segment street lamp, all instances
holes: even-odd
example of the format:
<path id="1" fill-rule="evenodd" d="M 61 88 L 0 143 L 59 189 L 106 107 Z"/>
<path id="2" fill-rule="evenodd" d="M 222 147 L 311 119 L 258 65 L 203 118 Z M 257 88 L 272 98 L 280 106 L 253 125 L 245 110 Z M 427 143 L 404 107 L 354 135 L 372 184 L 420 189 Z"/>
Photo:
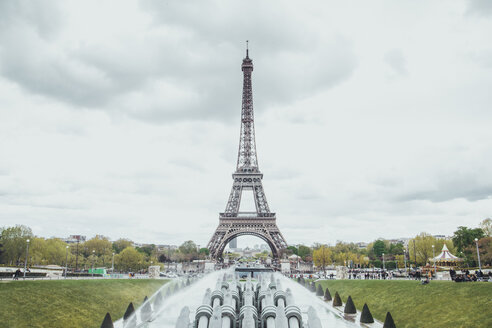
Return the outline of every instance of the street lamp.
<path id="1" fill-rule="evenodd" d="M 478 240 L 477 238 L 473 239 L 475 240 L 476 246 L 477 254 L 479 265 L 479 269 L 481 272 L 481 262 L 479 252 L 478 244 Z"/>
<path id="2" fill-rule="evenodd" d="M 92 274 L 92 277 L 94 277 L 94 264 L 95 250 L 93 250 L 92 253 L 92 272 L 91 270 Z"/>
<path id="3" fill-rule="evenodd" d="M 112 256 L 112 274 L 114 274 L 114 257 L 115 253 L 113 251 Z"/>
<path id="4" fill-rule="evenodd" d="M 435 247 L 436 246 L 432 245 L 433 257 L 434 267 L 434 271 L 436 275 L 437 278 L 436 262 L 435 259 Z"/>
<path id="5" fill-rule="evenodd" d="M 23 277 L 25 280 L 26 275 L 27 263 L 28 256 L 29 244 L 30 240 L 28 238 L 26 241 L 27 245 L 26 250 L 26 255 L 24 269 Z"/>
<path id="6" fill-rule="evenodd" d="M 382 253 L 383 265 L 383 270 L 385 270 L 385 260 L 384 255 L 386 254 Z"/>
<path id="7" fill-rule="evenodd" d="M 66 259 L 65 274 L 65 280 L 67 276 L 68 264 L 68 251 L 69 247 L 67 244 L 66 249 Z"/>

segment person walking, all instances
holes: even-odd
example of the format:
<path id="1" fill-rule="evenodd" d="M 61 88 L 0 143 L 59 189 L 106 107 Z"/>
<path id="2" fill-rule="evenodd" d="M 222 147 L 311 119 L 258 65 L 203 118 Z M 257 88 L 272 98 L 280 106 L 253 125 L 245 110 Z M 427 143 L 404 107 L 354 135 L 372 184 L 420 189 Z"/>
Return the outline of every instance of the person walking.
<path id="1" fill-rule="evenodd" d="M 15 271 L 14 276 L 14 280 L 18 280 L 21 273 L 20 269 L 19 268 Z"/>

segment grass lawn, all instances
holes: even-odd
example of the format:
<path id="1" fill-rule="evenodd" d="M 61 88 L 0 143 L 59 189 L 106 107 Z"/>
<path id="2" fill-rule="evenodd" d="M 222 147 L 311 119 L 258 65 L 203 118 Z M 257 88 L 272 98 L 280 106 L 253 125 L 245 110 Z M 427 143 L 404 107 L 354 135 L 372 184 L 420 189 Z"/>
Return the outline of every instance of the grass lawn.
<path id="1" fill-rule="evenodd" d="M 363 304 L 367 303 L 371 312 L 376 319 L 384 321 L 387 311 L 391 312 L 397 328 L 408 327 L 492 327 L 492 283 L 478 282 L 457 283 L 448 281 L 433 281 L 428 285 L 422 285 L 417 281 L 381 280 L 329 280 L 320 282 L 323 288 L 328 287 L 332 296 L 338 291 L 344 304 L 350 294 L 358 310 L 362 310 Z"/>
<path id="2" fill-rule="evenodd" d="M 123 315 L 129 303 L 133 302 L 135 307 L 141 304 L 145 296 L 150 296 L 164 284 L 167 280 L 127 279 L 102 280 L 30 281 L 14 281 L 6 283 L 0 283 L 0 328 L 63 327 L 82 327 L 87 328 L 100 327 L 106 312 L 110 312 L 114 321 Z"/>

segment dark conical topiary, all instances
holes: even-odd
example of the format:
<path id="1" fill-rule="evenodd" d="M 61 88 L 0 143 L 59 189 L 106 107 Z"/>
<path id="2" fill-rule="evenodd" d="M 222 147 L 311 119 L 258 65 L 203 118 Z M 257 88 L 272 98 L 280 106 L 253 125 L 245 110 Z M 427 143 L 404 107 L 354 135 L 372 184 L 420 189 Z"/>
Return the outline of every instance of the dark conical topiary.
<path id="1" fill-rule="evenodd" d="M 337 291 L 335 294 L 335 296 L 333 300 L 333 306 L 341 306 L 343 305 L 339 294 L 338 293 Z"/>
<path id="2" fill-rule="evenodd" d="M 148 302 L 148 300 L 147 296 L 145 296 L 144 301 L 142 308 L 140 312 L 141 314 L 141 320 L 145 322 L 145 321 L 149 321 L 151 318 L 152 312 L 152 308 L 150 304 L 150 302 Z"/>
<path id="3" fill-rule="evenodd" d="M 316 285 L 314 281 L 311 283 L 311 290 L 312 292 L 316 292 Z"/>
<path id="4" fill-rule="evenodd" d="M 162 305 L 163 299 L 161 292 L 158 292 L 155 297 L 154 302 L 154 308 L 158 308 Z"/>
<path id="5" fill-rule="evenodd" d="M 396 328 L 395 324 L 391 315 L 388 311 L 384 322 L 383 328 Z"/>
<path id="6" fill-rule="evenodd" d="M 352 299 L 350 295 L 349 294 L 347 301 L 345 305 L 344 312 L 344 313 L 349 314 L 353 314 L 357 313 L 357 311 Z"/>
<path id="7" fill-rule="evenodd" d="M 124 327 L 127 328 L 132 328 L 136 327 L 136 317 L 137 316 L 133 315 L 135 311 L 133 304 L 134 303 L 130 303 L 128 306 L 126 311 L 123 317 L 124 319 Z"/>
<path id="8" fill-rule="evenodd" d="M 105 315 L 105 316 L 100 328 L 114 328 L 112 319 L 109 312 Z"/>
<path id="9" fill-rule="evenodd" d="M 363 307 L 362 312 L 360 318 L 360 322 L 363 323 L 374 323 L 374 320 L 372 315 L 366 303 L 365 303 Z"/>
<path id="10" fill-rule="evenodd" d="M 189 286 L 191 283 L 189 276 L 186 281 L 186 286 Z"/>
<path id="11" fill-rule="evenodd" d="M 324 293 L 323 290 L 322 286 L 319 284 L 318 285 L 316 295 L 319 296 L 323 296 Z"/>
<path id="12" fill-rule="evenodd" d="M 301 282 L 301 278 L 300 275 L 297 279 L 297 282 L 300 283 Z"/>
<path id="13" fill-rule="evenodd" d="M 303 287 L 305 284 L 305 282 L 303 278 L 301 278 L 300 283 Z"/>
<path id="14" fill-rule="evenodd" d="M 132 302 L 130 302 L 125 312 L 123 317 L 125 321 L 126 320 L 135 312 L 135 310 Z"/>
<path id="15" fill-rule="evenodd" d="M 324 300 L 326 301 L 330 301 L 332 300 L 332 296 L 331 295 L 328 288 L 326 288 L 324 296 Z"/>

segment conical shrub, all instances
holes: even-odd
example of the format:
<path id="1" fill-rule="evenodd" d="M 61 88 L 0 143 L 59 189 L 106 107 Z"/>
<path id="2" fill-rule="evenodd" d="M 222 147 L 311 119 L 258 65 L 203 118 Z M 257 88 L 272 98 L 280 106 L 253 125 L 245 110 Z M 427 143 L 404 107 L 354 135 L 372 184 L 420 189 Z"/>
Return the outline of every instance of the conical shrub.
<path id="1" fill-rule="evenodd" d="M 301 281 L 301 277 L 299 277 L 301 276 L 297 277 L 297 282 L 300 283 Z"/>
<path id="2" fill-rule="evenodd" d="M 310 289 L 312 292 L 316 292 L 316 286 L 314 280 L 312 283 L 311 281 Z"/>
<path id="3" fill-rule="evenodd" d="M 100 328 L 114 328 L 112 319 L 109 312 L 105 315 L 105 316 Z"/>
<path id="4" fill-rule="evenodd" d="M 337 291 L 335 294 L 335 296 L 333 300 L 333 306 L 341 306 L 343 305 L 339 294 L 338 293 Z"/>
<path id="5" fill-rule="evenodd" d="M 323 293 L 323 289 L 321 285 L 322 284 L 318 284 L 316 295 L 319 296 L 323 296 L 324 292 Z"/>
<path id="6" fill-rule="evenodd" d="M 384 322 L 383 328 L 396 328 L 395 324 L 391 315 L 388 311 Z"/>
<path id="7" fill-rule="evenodd" d="M 344 313 L 349 314 L 353 314 L 357 313 L 357 311 L 352 299 L 350 295 L 349 294 L 347 301 L 345 305 L 344 312 Z"/>
<path id="8" fill-rule="evenodd" d="M 374 320 L 372 315 L 366 303 L 365 303 L 362 310 L 360 318 L 360 322 L 363 323 L 374 323 Z"/>
<path id="9" fill-rule="evenodd" d="M 125 321 L 126 320 L 135 312 L 135 310 L 132 302 L 130 302 L 125 312 L 123 317 Z"/>
<path id="10" fill-rule="evenodd" d="M 330 301 L 332 300 L 332 296 L 331 295 L 328 288 L 326 288 L 324 296 L 324 300 L 326 301 Z"/>
<path id="11" fill-rule="evenodd" d="M 141 320 L 145 322 L 150 320 L 151 318 L 152 312 L 152 308 L 150 304 L 150 302 L 148 302 L 148 300 L 147 296 L 145 296 L 143 305 L 141 311 L 140 310 L 141 316 Z"/>
<path id="12" fill-rule="evenodd" d="M 127 328 L 132 328 L 136 327 L 136 316 L 133 315 L 135 311 L 133 304 L 134 303 L 130 303 L 128 306 L 126 311 L 123 317 L 124 319 L 124 327 Z"/>

